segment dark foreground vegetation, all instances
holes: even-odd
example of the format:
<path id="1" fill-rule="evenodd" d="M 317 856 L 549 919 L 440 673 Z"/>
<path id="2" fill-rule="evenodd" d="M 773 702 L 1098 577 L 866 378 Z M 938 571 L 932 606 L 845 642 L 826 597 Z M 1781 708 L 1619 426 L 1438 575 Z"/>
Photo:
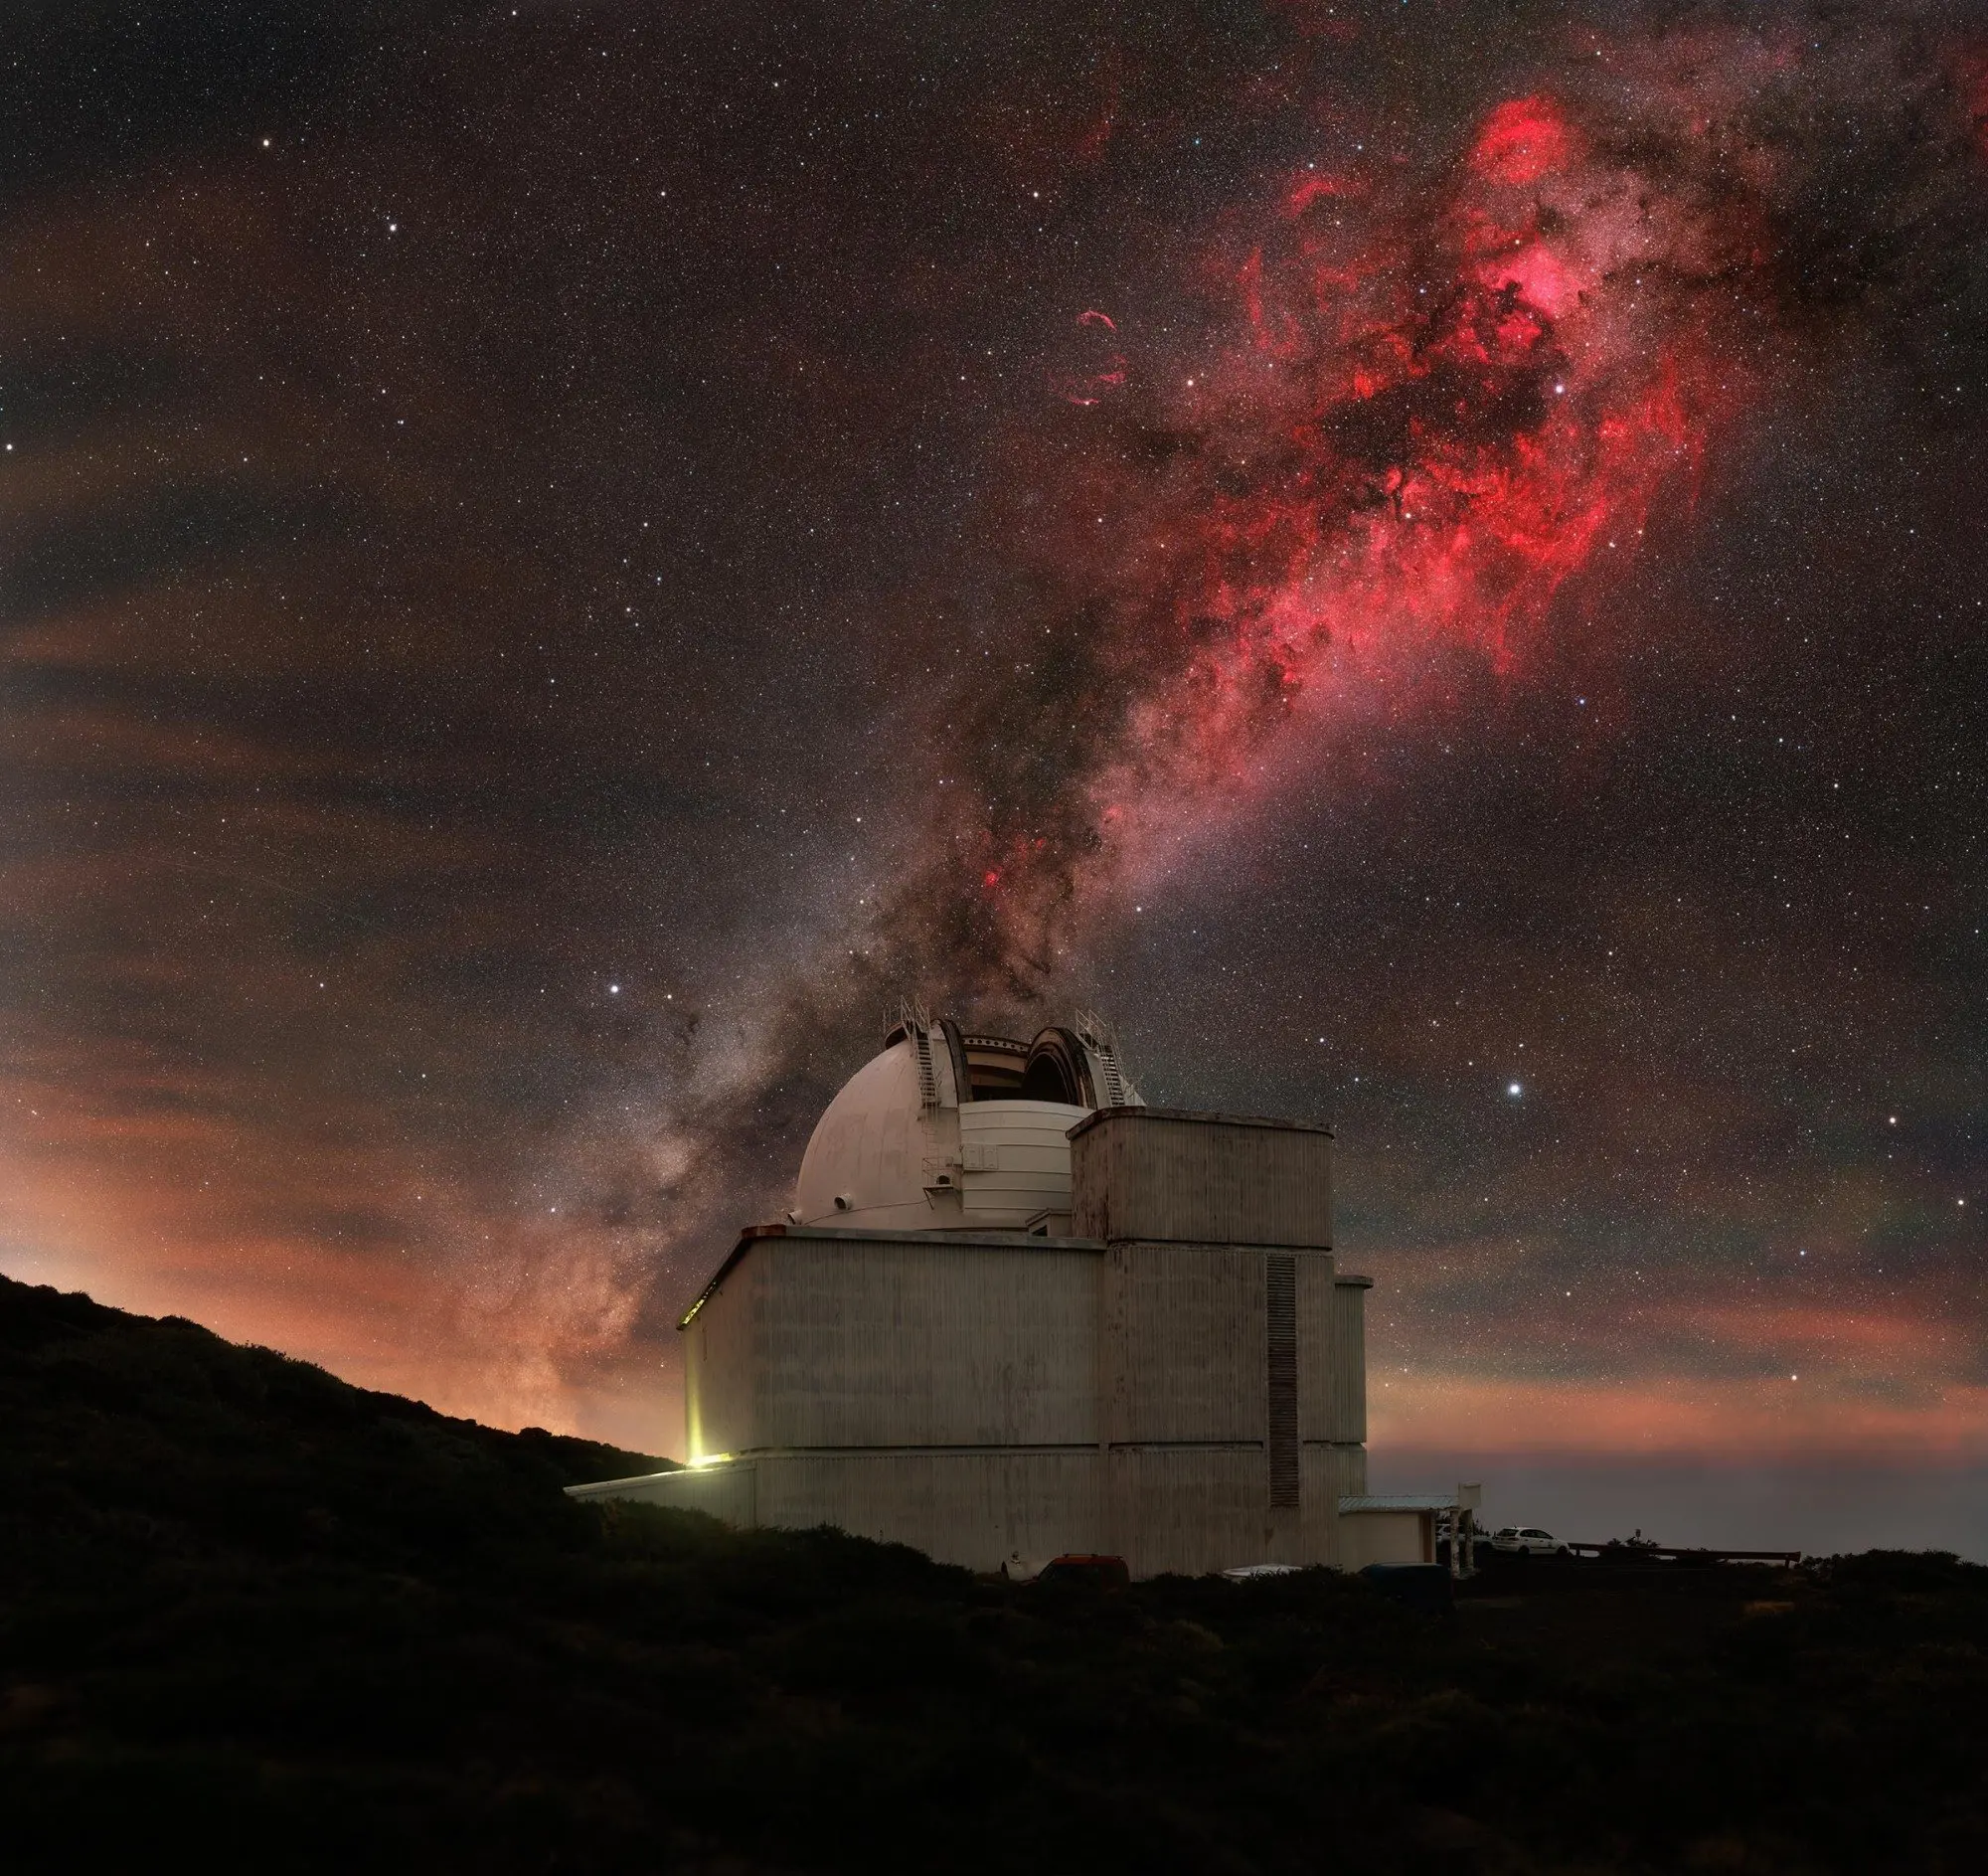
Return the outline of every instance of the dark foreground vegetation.
<path id="1" fill-rule="evenodd" d="M 1793 1572 L 1519 1567 L 1431 1619 L 1323 1572 L 1253 1583 L 1166 1580 L 1119 1593 L 983 1583 L 906 1551 L 824 1533 L 734 1535 L 693 1516 L 568 1502 L 559 1486 L 656 1462 L 545 1434 L 494 1434 L 174 1321 L 153 1322 L 0 1279 L 0 1861 L 13 1868 L 846 1871 L 1980 1871 L 1988 1843 L 1988 1572 L 1941 1557 L 1871 1554 Z"/>

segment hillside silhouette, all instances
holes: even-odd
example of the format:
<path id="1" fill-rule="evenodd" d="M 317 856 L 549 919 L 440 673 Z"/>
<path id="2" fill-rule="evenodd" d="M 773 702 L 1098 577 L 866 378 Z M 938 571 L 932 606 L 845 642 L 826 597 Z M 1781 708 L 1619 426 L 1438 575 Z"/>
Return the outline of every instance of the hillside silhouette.
<path id="1" fill-rule="evenodd" d="M 1426 1616 L 1326 1571 L 1266 1580 L 1010 1586 L 834 1532 L 736 1534 L 691 1513 L 567 1500 L 562 1485 L 665 1463 L 579 1440 L 482 1428 L 202 1330 L 0 1279 L 0 1827 L 10 1868 L 193 1866 L 291 1870 L 1097 1871 L 1977 1871 L 1988 1854 L 1988 1571 L 1943 1556 L 1873 1553 L 1788 1571 L 1523 1566 L 1481 1579 L 1447 1616 Z"/>

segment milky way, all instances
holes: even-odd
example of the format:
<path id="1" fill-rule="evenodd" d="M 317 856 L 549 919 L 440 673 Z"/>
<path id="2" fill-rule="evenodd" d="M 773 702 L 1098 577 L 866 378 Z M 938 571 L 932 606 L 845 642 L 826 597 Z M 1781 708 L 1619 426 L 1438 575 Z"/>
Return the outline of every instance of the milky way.
<path id="1" fill-rule="evenodd" d="M 1505 674 L 1520 668 L 1560 587 L 1602 556 L 1633 556 L 1658 499 L 1692 494 L 1713 441 L 1850 321 L 1884 344 L 1901 324 L 1952 322 L 1949 294 L 1875 309 L 1901 282 L 1804 279 L 1794 250 L 1855 228 L 1916 226 L 1930 248 L 1915 263 L 1936 272 L 1974 264 L 1984 232 L 1966 62 L 1927 60 L 1889 97 L 1867 63 L 1811 65 L 1790 35 L 1723 31 L 1618 48 L 1605 84 L 1576 67 L 1566 87 L 1495 102 L 1456 147 L 1395 176 L 1384 148 L 1294 166 L 1282 190 L 1232 217 L 1202 347 L 1157 347 L 1145 374 L 1130 370 L 1116 318 L 1087 308 L 1077 323 L 1108 330 L 1112 349 L 1061 388 L 1087 427 L 1061 525 L 1040 548 L 1053 600 L 1020 683 L 979 686 L 961 703 L 979 772 L 965 798 L 965 848 L 944 898 L 964 899 L 977 877 L 1000 937 L 975 932 L 955 969 L 988 956 L 1024 980 L 1046 967 L 1059 913 L 1136 832 L 1143 796 L 1201 797 L 1237 770 L 1308 686 L 1384 678 L 1433 645 L 1466 646 Z M 1851 120 L 1892 158 L 1848 205 L 1821 200 L 1831 136 Z"/>
<path id="2" fill-rule="evenodd" d="M 1375 1275 L 1377 1446 L 1458 1451 L 1982 1455 L 1983 993 L 1982 423 L 1988 395 L 1988 64 L 1963 12 L 1427 8 L 1014 12 L 984 24 L 832 12 L 689 27 L 639 6 L 393 9 L 371 18 L 238 5 L 134 29 L 48 8 L 9 94 L 4 382 L 8 760 L 4 1269 L 202 1319 L 466 1412 L 673 1443 L 672 1319 L 741 1224 L 776 1208 L 813 1115 L 906 996 L 1021 1025 L 1085 1005 L 1114 1022 L 1148 1090 L 1179 1104 L 1322 1115 L 1340 1131 L 1346 1257 Z"/>

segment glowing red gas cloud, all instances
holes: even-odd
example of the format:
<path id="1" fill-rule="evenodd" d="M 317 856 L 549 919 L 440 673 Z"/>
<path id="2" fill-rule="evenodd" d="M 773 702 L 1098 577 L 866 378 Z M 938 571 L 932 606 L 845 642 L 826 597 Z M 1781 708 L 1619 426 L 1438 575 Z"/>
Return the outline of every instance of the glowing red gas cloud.
<path id="1" fill-rule="evenodd" d="M 1692 486 L 1710 441 L 1754 393 L 1753 364 L 1729 338 L 1758 270 L 1756 215 L 1714 181 L 1721 167 L 1680 122 L 1632 161 L 1553 95 L 1502 100 L 1434 183 L 1369 168 L 1304 169 L 1275 190 L 1243 239 L 1229 239 L 1207 264 L 1219 313 L 1215 354 L 1197 368 L 1152 362 L 1125 399 L 1093 412 L 1105 389 L 1139 376 L 1119 359 L 1060 388 L 1100 426 L 1077 456 L 1067 529 L 1047 551 L 1079 571 L 1069 616 L 1048 627 L 1042 685 L 1024 681 L 996 705 L 982 743 L 1011 757 L 989 766 L 986 829 L 967 847 L 1015 981 L 1053 964 L 1059 927 L 1084 895 L 1185 795 L 1203 799 L 1237 771 L 1333 658 L 1381 671 L 1449 644 L 1513 669 L 1564 583 L 1604 554 L 1630 552 L 1661 497 Z M 1059 763 L 1058 715 L 1084 719 Z"/>

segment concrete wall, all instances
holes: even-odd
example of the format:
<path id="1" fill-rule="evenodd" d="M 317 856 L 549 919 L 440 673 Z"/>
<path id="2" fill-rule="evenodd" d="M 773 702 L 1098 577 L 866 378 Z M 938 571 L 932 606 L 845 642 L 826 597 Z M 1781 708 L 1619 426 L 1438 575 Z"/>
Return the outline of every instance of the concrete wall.
<path id="1" fill-rule="evenodd" d="M 1331 1133 L 1321 1126 L 1143 1108 L 1096 1111 L 1072 1130 L 1072 1232 L 1078 1237 L 1329 1250 L 1332 1242 Z"/>
<path id="2" fill-rule="evenodd" d="M 976 1451 L 959 1450 L 776 1453 L 575 1490 L 576 1497 L 610 1496 L 706 1512 L 740 1528 L 834 1526 L 858 1535 L 912 1545 L 941 1561 L 990 1572 L 1014 1555 L 1036 1562 L 1070 1552 L 1121 1554 L 1135 1575 L 1198 1574 L 1254 1562 L 1338 1562 L 1328 1458 L 1311 1498 L 1309 1527 L 1294 1516 L 1266 1519 L 1261 1449 L 1248 1447 Z"/>
<path id="3" fill-rule="evenodd" d="M 1322 1563 L 1339 1568 L 1352 1568 L 1343 1560 L 1343 1521 L 1338 1509 L 1341 1498 L 1365 1494 L 1367 1483 L 1367 1455 L 1364 1447 L 1346 1447 L 1323 1442 L 1306 1442 L 1300 1450 L 1301 1485 L 1302 1555 L 1297 1561 Z"/>
<path id="4" fill-rule="evenodd" d="M 1265 1422 L 1265 1340 L 1263 1255 L 1227 1246 L 1120 1244 L 1111 1246 L 1102 1261 L 1102 1279 L 1109 1296 L 1106 1335 L 1104 1437 L 1114 1444 L 1262 1442 Z"/>
<path id="5" fill-rule="evenodd" d="M 1265 1458 L 1260 1444 L 1246 1447 L 1135 1447 L 1112 1450 L 1107 1457 L 1111 1514 L 1105 1550 L 1124 1557 L 1134 1575 L 1195 1574 L 1261 1562 L 1306 1563 L 1326 1558 L 1307 1554 L 1300 1510 L 1270 1508 Z"/>
<path id="6" fill-rule="evenodd" d="M 1338 1562 L 1337 1500 L 1364 1489 L 1364 1450 L 1345 1444 L 1336 1364 L 1343 1295 L 1327 1252 L 1274 1253 L 1294 1262 L 1297 1299 L 1297 1504 L 1273 1505 L 1267 1441 L 1268 1337 L 1264 1251 L 1228 1245 L 1100 1244 L 940 1234 L 904 1237 L 799 1230 L 751 1240 L 687 1324 L 689 1421 L 699 1456 L 726 1453 L 754 1465 L 750 1523 L 824 1524 L 913 1544 L 942 1559 L 990 1570 L 1015 1552 L 1034 1558 L 1074 1549 L 1123 1555 L 1136 1573 L 1196 1572 L 1257 1562 Z M 661 1489 L 659 1501 L 705 1505 L 731 1467 L 711 1467 Z"/>
<path id="7" fill-rule="evenodd" d="M 884 1235 L 799 1230 L 754 1240 L 687 1324 L 687 1420 L 694 1456 L 798 1449 L 1093 1445 L 1097 1442 L 1097 1286 L 1101 1248 L 1013 1235 L 931 1234 Z"/>
<path id="8" fill-rule="evenodd" d="M 1433 1514 L 1423 1511 L 1369 1511 L 1345 1514 L 1340 1520 L 1340 1568 L 1354 1572 L 1374 1563 L 1421 1563 L 1434 1561 Z"/>
<path id="9" fill-rule="evenodd" d="M 1372 1279 L 1356 1277 L 1335 1279 L 1332 1297 L 1330 1370 L 1327 1385 L 1320 1390 L 1320 1403 L 1330 1401 L 1330 1426 L 1326 1437 L 1339 1444 L 1364 1444 L 1367 1437 L 1367 1411 L 1364 1336 L 1364 1298 Z"/>
<path id="10" fill-rule="evenodd" d="M 1299 1339 L 1298 1405 L 1298 1432 L 1301 1443 L 1339 1439 L 1336 1382 L 1340 1352 L 1335 1340 L 1336 1306 L 1336 1273 L 1332 1257 L 1310 1255 L 1297 1258 L 1297 1308 Z"/>
<path id="11" fill-rule="evenodd" d="M 685 1325 L 685 1434 L 692 1461 L 748 1446 L 755 1418 L 755 1400 L 762 1386 L 762 1340 L 758 1331 L 761 1285 L 768 1267 L 750 1255 L 731 1268 L 717 1290 Z"/>
<path id="12" fill-rule="evenodd" d="M 829 1524 L 858 1535 L 912 1545 L 939 1561 L 992 1572 L 1013 1555 L 1034 1560 L 1100 1549 L 1099 1456 L 1095 1449 L 993 1452 L 947 1451 L 769 1455 L 754 1461 L 756 1508 L 760 1524 L 798 1528 Z"/>

